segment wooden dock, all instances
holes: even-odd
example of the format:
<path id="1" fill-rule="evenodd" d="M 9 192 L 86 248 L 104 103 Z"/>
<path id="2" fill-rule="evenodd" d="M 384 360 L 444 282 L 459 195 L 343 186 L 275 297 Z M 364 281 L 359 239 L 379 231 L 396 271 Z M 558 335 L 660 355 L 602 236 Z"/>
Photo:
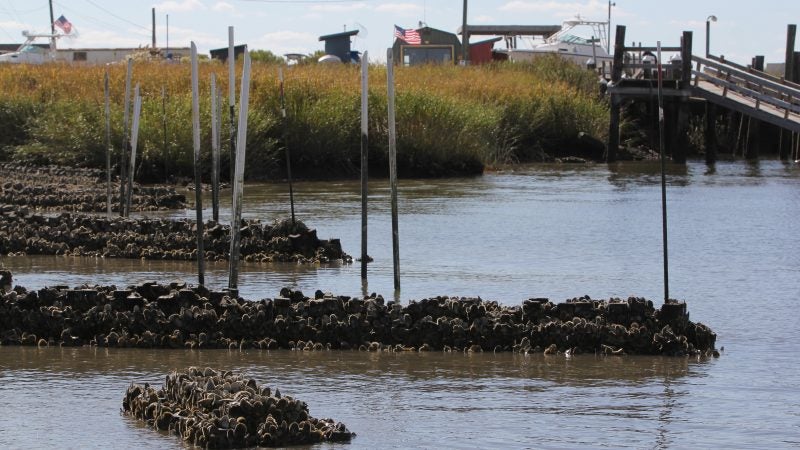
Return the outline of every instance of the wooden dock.
<path id="1" fill-rule="evenodd" d="M 715 56 L 703 57 L 692 55 L 692 32 L 684 32 L 679 46 L 660 48 L 665 55 L 673 54 L 671 61 L 661 64 L 663 84 L 662 92 L 667 103 L 665 124 L 668 136 L 674 137 L 667 143 L 674 162 L 685 163 L 685 150 L 688 137 L 688 105 L 690 100 L 706 101 L 709 106 L 707 116 L 707 128 L 713 129 L 716 118 L 717 110 L 731 111 L 750 118 L 747 123 L 756 127 L 756 136 L 759 122 L 769 123 L 790 133 L 794 143 L 800 133 L 800 84 L 790 82 L 755 69 L 737 64 Z M 607 92 L 611 100 L 611 116 L 607 157 L 608 161 L 615 161 L 619 146 L 620 109 L 625 104 L 636 101 L 651 101 L 657 94 L 657 65 L 644 59 L 640 55 L 657 52 L 655 47 L 625 47 L 625 26 L 617 26 L 612 73 Z M 706 132 L 707 160 L 711 162 L 716 158 L 713 133 Z"/>

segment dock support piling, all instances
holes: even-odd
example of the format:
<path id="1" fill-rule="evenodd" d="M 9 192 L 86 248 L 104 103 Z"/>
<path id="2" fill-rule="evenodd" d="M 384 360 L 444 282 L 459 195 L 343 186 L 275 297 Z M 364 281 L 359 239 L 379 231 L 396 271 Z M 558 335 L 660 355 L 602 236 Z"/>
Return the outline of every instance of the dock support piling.
<path id="1" fill-rule="evenodd" d="M 748 122 L 748 135 L 747 146 L 745 154 L 745 158 L 748 160 L 757 160 L 760 152 L 760 149 L 761 121 L 752 117 Z"/>
<path id="2" fill-rule="evenodd" d="M 785 58 L 785 65 L 784 78 L 788 81 L 795 81 L 795 56 L 794 52 L 797 26 L 794 24 L 789 24 L 787 27 L 787 40 Z"/>
<path id="3" fill-rule="evenodd" d="M 622 98 L 616 95 L 611 95 L 610 115 L 608 144 L 606 152 L 606 162 L 616 162 L 619 147 L 619 131 L 621 108 Z M 611 77 L 611 83 L 615 85 L 622 79 L 622 72 L 624 60 L 625 48 L 625 35 L 626 27 L 622 25 L 617 25 L 615 36 L 613 63 Z"/>

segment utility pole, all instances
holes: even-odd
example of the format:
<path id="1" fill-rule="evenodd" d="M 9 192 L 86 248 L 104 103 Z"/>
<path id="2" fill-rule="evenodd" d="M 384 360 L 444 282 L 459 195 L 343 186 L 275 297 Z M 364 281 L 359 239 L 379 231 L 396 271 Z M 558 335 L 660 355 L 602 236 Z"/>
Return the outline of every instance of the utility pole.
<path id="1" fill-rule="evenodd" d="M 49 3 L 50 20 L 51 28 L 51 34 L 55 35 L 55 26 L 54 22 L 55 22 L 53 10 L 53 4 L 52 0 L 50 0 Z"/>
<path id="2" fill-rule="evenodd" d="M 607 46 L 606 50 L 610 55 L 610 48 L 611 26 L 611 10 L 612 6 L 616 6 L 616 3 L 609 0 L 608 3 L 608 13 L 607 34 Z"/>
<path id="3" fill-rule="evenodd" d="M 467 65 L 468 61 L 469 34 L 467 28 L 467 18 L 468 0 L 464 0 L 463 3 L 462 31 L 462 60 L 464 65 Z"/>

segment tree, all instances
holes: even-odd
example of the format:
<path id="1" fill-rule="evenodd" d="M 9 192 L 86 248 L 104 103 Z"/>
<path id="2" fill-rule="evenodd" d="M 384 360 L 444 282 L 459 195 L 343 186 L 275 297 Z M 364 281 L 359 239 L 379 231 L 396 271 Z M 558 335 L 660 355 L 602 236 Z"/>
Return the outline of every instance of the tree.
<path id="1" fill-rule="evenodd" d="M 268 50 L 251 50 L 250 53 L 251 60 L 254 62 L 259 62 L 273 64 L 283 64 L 285 61 L 283 57 L 276 55 L 272 52 Z"/>

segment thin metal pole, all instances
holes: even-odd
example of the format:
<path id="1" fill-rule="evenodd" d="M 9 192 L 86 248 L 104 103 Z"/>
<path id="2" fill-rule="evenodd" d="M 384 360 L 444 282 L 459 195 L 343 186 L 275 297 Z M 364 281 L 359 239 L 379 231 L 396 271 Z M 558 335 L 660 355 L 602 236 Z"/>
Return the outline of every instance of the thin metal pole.
<path id="1" fill-rule="evenodd" d="M 240 254 L 240 237 L 243 189 L 243 176 L 245 164 L 248 110 L 250 81 L 250 72 L 251 62 L 249 54 L 245 49 L 240 95 L 240 103 L 238 131 L 235 163 L 235 182 L 233 188 L 233 215 L 231 225 L 231 242 L 229 264 L 229 293 L 238 296 L 238 270 Z"/>
<path id="2" fill-rule="evenodd" d="M 55 21 L 53 11 L 53 4 L 52 0 L 49 0 L 50 23 L 51 25 L 51 34 L 55 34 Z"/>
<path id="3" fill-rule="evenodd" d="M 666 303 L 669 298 L 668 254 L 667 215 L 666 186 L 665 164 L 664 123 L 663 94 L 663 80 L 661 56 L 661 42 L 657 41 L 657 48 L 658 91 L 659 125 L 659 138 L 660 154 L 661 176 L 662 217 L 662 234 L 663 256 L 664 284 L 664 302 Z"/>
<path id="4" fill-rule="evenodd" d="M 111 151 L 112 153 L 111 140 L 110 113 L 110 103 L 109 80 L 108 70 L 106 70 L 104 77 L 104 103 L 105 109 L 106 143 L 107 152 L 106 159 L 107 191 L 107 214 L 109 218 L 112 214 L 112 209 L 111 168 Z"/>
<path id="5" fill-rule="evenodd" d="M 197 51 L 195 43 L 191 41 L 192 108 L 193 142 L 194 156 L 195 198 L 197 241 L 198 282 L 200 286 L 204 286 L 205 259 L 204 244 L 203 240 L 204 228 L 202 209 L 202 195 L 201 178 L 200 155 L 200 135 L 199 90 Z"/>
<path id="6" fill-rule="evenodd" d="M 389 163 L 390 181 L 391 199 L 392 231 L 393 257 L 394 287 L 396 291 L 400 289 L 399 248 L 398 209 L 397 180 L 396 149 L 396 129 L 394 75 L 393 70 L 393 54 L 392 49 L 387 49 L 388 120 L 389 152 Z"/>
<path id="7" fill-rule="evenodd" d="M 229 25 L 228 30 L 229 41 L 228 54 L 228 64 L 229 74 L 228 78 L 229 96 L 229 122 L 230 152 L 229 156 L 230 172 L 230 183 L 233 185 L 235 173 L 236 144 L 236 138 L 237 132 L 236 127 L 235 108 L 236 104 L 235 93 L 235 60 L 234 37 L 234 27 Z"/>
<path id="8" fill-rule="evenodd" d="M 219 136 L 218 123 L 219 119 L 218 112 L 216 78 L 216 74 L 211 73 L 211 137 L 212 159 L 212 218 L 214 222 L 219 222 L 219 147 L 218 140 Z"/>
<path id="9" fill-rule="evenodd" d="M 127 178 L 127 166 L 129 133 L 128 129 L 130 106 L 130 88 L 131 82 L 133 61 L 129 58 L 127 61 L 127 66 L 125 84 L 124 98 L 123 129 L 123 141 L 121 150 L 120 165 L 120 216 L 125 217 L 125 202 L 126 198 L 125 191 L 125 185 Z"/>
<path id="10" fill-rule="evenodd" d="M 361 60 L 361 197 L 362 209 L 361 232 L 361 278 L 366 280 L 368 258 L 367 247 L 368 215 L 367 211 L 368 207 L 368 52 L 365 51 Z"/>
<path id="11" fill-rule="evenodd" d="M 291 217 L 293 227 L 295 224 L 295 213 L 293 195 L 293 185 L 291 167 L 291 155 L 288 143 L 288 128 L 285 101 L 284 80 L 282 68 L 279 68 L 280 99 L 281 105 L 281 112 L 283 123 L 283 138 L 285 150 L 285 155 L 287 167 L 287 174 L 289 186 Z"/>
<path id="12" fill-rule="evenodd" d="M 141 113 L 141 104 L 142 100 L 140 94 L 140 88 L 137 82 L 134 93 L 134 104 L 133 119 L 131 135 L 131 149 L 130 162 L 127 187 L 127 197 L 125 203 L 125 216 L 128 217 L 130 215 L 132 204 L 133 180 L 135 173 L 136 156 L 138 137 L 140 113 Z"/>

